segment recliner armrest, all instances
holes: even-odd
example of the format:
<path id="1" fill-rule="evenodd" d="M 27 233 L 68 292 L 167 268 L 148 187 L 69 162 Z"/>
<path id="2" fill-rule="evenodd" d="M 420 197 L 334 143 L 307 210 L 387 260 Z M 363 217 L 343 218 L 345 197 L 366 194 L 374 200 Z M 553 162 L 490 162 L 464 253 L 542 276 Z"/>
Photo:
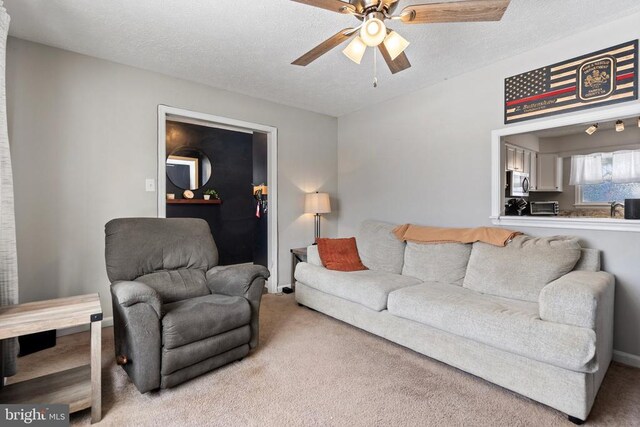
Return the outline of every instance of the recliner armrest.
<path id="1" fill-rule="evenodd" d="M 144 303 L 150 305 L 154 310 L 160 319 L 161 315 L 161 306 L 162 304 L 160 296 L 156 290 L 141 282 L 133 281 L 123 281 L 119 282 L 115 282 L 111 287 L 112 294 L 116 297 L 118 304 L 124 307 L 128 307 L 140 303 Z"/>
<path id="2" fill-rule="evenodd" d="M 216 267 L 213 268 L 206 272 L 207 285 L 212 293 L 233 296 L 239 296 L 247 299 L 251 308 L 251 320 L 250 324 L 251 332 L 251 338 L 249 344 L 250 348 L 254 348 L 258 345 L 259 329 L 259 311 L 265 280 L 271 275 L 266 267 L 257 265 L 238 265 L 240 266 Z"/>
<path id="3" fill-rule="evenodd" d="M 615 281 L 614 276 L 606 272 L 580 271 L 572 271 L 545 286 L 540 293 L 539 300 L 540 316 L 542 320 L 593 329 L 597 328 L 598 314 L 607 311 L 613 312 L 614 291 Z"/>
<path id="4" fill-rule="evenodd" d="M 161 331 L 161 298 L 157 291 L 144 283 L 133 281 L 114 282 L 111 286 L 114 322 L 115 357 L 125 356 L 128 361 L 123 367 L 127 372 L 137 388 L 142 393 L 159 388 L 161 384 L 160 372 L 161 368 L 161 350 L 162 346 Z"/>
<path id="5" fill-rule="evenodd" d="M 237 265 L 239 266 L 215 267 L 206 272 L 207 285 L 212 293 L 234 296 L 246 296 L 249 292 L 251 285 L 259 278 L 266 279 L 271 275 L 266 267 L 258 265 Z"/>

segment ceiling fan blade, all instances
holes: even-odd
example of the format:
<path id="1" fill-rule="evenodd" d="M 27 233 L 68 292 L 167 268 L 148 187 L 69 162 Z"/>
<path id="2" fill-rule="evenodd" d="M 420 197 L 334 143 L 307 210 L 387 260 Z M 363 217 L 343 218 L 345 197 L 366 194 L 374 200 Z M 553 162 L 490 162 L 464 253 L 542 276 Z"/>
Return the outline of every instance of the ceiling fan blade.
<path id="1" fill-rule="evenodd" d="M 294 65 L 305 66 L 309 64 L 332 49 L 341 44 L 352 36 L 358 29 L 348 28 L 342 30 L 323 42 L 291 63 Z"/>
<path id="2" fill-rule="evenodd" d="M 500 21 L 511 0 L 469 0 L 455 2 L 412 5 L 404 8 L 401 13 L 401 18 L 403 22 L 411 24 L 456 22 L 493 21 Z"/>
<path id="3" fill-rule="evenodd" d="M 355 12 L 355 7 L 348 3 L 344 2 L 340 0 L 291 0 L 296 2 L 329 10 L 340 13 L 350 13 L 349 11 Z"/>
<path id="4" fill-rule="evenodd" d="M 412 66 L 411 65 L 405 53 L 403 52 L 394 59 L 396 60 L 392 60 L 390 55 L 383 42 L 378 47 L 380 51 L 392 74 L 395 74 L 408 68 Z"/>

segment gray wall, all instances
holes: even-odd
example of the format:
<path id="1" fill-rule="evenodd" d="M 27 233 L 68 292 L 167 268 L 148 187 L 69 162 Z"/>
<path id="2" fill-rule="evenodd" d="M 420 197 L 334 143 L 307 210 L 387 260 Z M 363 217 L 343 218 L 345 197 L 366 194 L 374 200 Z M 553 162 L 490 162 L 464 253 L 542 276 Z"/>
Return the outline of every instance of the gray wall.
<path id="1" fill-rule="evenodd" d="M 594 28 L 588 32 L 576 34 L 548 45 L 414 92 L 339 118 L 338 124 L 339 194 L 341 205 L 339 216 L 339 235 L 352 236 L 362 218 L 375 218 L 396 222 L 410 222 L 442 226 L 474 226 L 490 224 L 490 193 L 491 189 L 490 134 L 493 129 L 503 128 L 503 78 L 640 37 L 640 14 L 635 14 L 613 23 Z M 585 246 L 601 249 L 604 253 L 604 268 L 617 276 L 615 349 L 640 356 L 640 279 L 637 262 L 640 257 L 640 233 L 522 228 L 524 232 L 534 235 L 573 234 L 580 236 Z M 381 83 L 393 76 L 383 76 Z"/>
<path id="2" fill-rule="evenodd" d="M 156 193 L 145 192 L 145 178 L 157 176 L 157 105 L 162 104 L 278 127 L 279 253 L 280 283 L 288 283 L 290 275 L 290 248 L 303 246 L 313 241 L 313 216 L 303 214 L 304 193 L 319 190 L 335 195 L 337 188 L 337 119 L 118 64 L 16 39 L 11 37 L 8 42 L 7 75 L 9 129 L 14 169 L 21 302 L 100 291 L 105 316 L 111 314 L 111 305 L 104 261 L 104 224 L 114 217 L 157 216 Z M 323 224 L 324 235 L 334 235 L 337 227 L 335 217 L 327 215 Z"/>

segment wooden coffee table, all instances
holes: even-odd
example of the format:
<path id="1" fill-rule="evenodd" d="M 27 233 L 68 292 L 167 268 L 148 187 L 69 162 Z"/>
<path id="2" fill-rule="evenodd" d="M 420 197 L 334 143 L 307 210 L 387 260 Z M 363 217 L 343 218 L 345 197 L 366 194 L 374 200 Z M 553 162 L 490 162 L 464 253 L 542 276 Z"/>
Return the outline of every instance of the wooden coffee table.
<path id="1" fill-rule="evenodd" d="M 101 322 L 103 317 L 98 293 L 93 294 L 14 305 L 0 308 L 0 340 L 28 334 L 89 324 L 91 329 L 91 364 L 8 385 L 0 390 L 0 403 L 5 404 L 33 403 L 46 404 L 68 404 L 70 412 L 74 412 L 91 407 L 91 423 L 99 422 L 102 416 L 101 405 Z"/>

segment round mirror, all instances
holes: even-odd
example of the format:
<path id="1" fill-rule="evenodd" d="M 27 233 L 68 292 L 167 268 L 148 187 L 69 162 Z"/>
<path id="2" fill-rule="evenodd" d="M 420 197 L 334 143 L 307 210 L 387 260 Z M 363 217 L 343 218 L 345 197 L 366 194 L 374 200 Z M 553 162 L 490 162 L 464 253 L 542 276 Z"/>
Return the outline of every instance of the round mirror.
<path id="1" fill-rule="evenodd" d="M 205 153 L 196 148 L 188 147 L 180 147 L 172 152 L 167 158 L 166 163 L 166 174 L 170 181 L 176 186 L 182 189 L 195 190 L 199 189 L 209 181 L 212 171 L 212 166 L 210 160 Z"/>

